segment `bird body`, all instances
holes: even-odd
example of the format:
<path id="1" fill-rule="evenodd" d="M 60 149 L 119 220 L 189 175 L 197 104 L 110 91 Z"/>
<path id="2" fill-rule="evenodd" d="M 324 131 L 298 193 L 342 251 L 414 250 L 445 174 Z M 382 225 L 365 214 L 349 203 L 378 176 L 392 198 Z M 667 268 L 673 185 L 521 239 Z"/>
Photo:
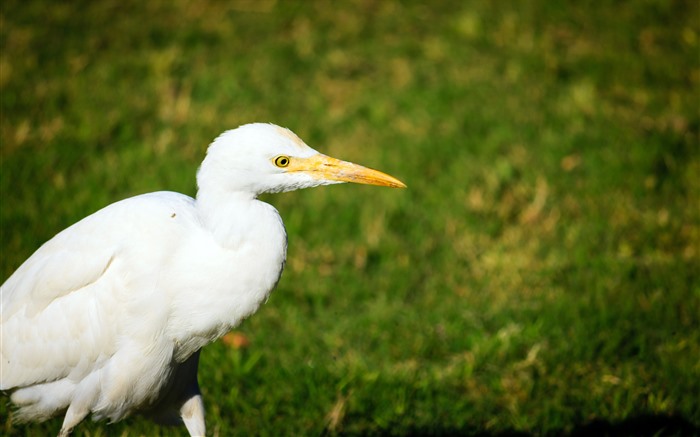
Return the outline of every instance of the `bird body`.
<path id="1" fill-rule="evenodd" d="M 57 234 L 27 259 L 1 287 L 0 330 L 0 389 L 10 391 L 12 400 L 19 408 L 16 416 L 21 420 L 43 420 L 66 410 L 61 434 L 65 435 L 88 414 L 115 421 L 140 411 L 166 422 L 183 421 L 191 435 L 204 435 L 204 410 L 196 376 L 199 351 L 256 311 L 278 282 L 285 263 L 287 243 L 283 222 L 275 208 L 257 199 L 262 192 L 285 191 L 330 183 L 357 182 L 398 187 L 404 185 L 388 175 L 321 155 L 309 147 L 288 130 L 272 125 L 253 123 L 225 133 L 211 144 L 197 176 L 199 188 L 196 199 L 174 192 L 149 193 L 113 203 Z"/>

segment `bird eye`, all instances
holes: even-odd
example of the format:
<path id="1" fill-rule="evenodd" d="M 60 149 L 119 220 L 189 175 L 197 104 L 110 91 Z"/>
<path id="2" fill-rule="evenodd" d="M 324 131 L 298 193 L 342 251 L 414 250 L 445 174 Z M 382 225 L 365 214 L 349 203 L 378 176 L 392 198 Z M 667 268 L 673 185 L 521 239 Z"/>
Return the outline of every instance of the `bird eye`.
<path id="1" fill-rule="evenodd" d="M 283 168 L 288 166 L 290 162 L 290 158 L 287 156 L 281 155 L 274 158 L 274 164 L 278 167 Z"/>

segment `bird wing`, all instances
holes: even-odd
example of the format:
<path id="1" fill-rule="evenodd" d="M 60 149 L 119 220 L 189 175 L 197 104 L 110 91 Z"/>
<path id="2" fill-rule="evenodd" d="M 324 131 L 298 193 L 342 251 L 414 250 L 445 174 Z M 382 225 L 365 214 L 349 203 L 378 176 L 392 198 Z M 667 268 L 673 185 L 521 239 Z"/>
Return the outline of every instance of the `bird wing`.
<path id="1" fill-rule="evenodd" d="M 121 320 L 125 308 L 138 300 L 135 294 L 140 292 L 125 285 L 131 280 L 127 251 L 144 242 L 149 230 L 159 235 L 158 228 L 163 228 L 171 209 L 167 201 L 175 193 L 155 193 L 124 200 L 111 205 L 82 220 L 61 232 L 38 249 L 0 288 L 2 308 L 0 308 L 0 352 L 1 358 L 0 389 L 8 389 L 69 377 L 78 380 L 100 366 L 116 352 Z M 157 245 L 143 250 L 156 251 L 168 251 Z"/>
<path id="2" fill-rule="evenodd" d="M 88 218 L 92 220 L 84 220 L 66 229 L 42 246 L 14 272 L 2 286 L 2 309 L 0 314 L 4 322 L 21 310 L 25 310 L 28 316 L 33 316 L 42 311 L 53 301 L 96 282 L 103 276 L 109 267 L 116 253 L 116 247 L 108 244 L 99 244 L 91 238 L 79 238 L 88 234 L 100 238 L 93 225 L 96 220 L 92 217 Z"/>

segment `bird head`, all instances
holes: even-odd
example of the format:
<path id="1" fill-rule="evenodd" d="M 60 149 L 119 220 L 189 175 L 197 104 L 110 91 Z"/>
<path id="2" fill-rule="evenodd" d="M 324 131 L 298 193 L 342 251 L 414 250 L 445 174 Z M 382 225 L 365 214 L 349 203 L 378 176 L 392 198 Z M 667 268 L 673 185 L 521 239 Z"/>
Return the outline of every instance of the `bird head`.
<path id="1" fill-rule="evenodd" d="M 308 146 L 290 130 L 272 124 L 252 123 L 225 132 L 213 141 L 207 151 L 207 155 L 198 172 L 197 179 L 200 190 L 204 188 L 249 193 L 255 196 L 268 192 L 281 192 L 323 185 L 348 182 L 402 188 L 406 185 L 394 177 L 381 172 L 324 155 Z"/>

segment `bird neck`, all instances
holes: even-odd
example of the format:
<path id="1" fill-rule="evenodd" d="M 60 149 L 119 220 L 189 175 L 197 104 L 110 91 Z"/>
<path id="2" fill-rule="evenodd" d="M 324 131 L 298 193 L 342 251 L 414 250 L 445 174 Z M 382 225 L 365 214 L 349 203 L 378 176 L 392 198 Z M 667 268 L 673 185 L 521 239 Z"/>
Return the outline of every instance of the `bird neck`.
<path id="1" fill-rule="evenodd" d="M 255 215 L 254 211 L 262 202 L 258 201 L 254 195 L 249 193 L 231 191 L 199 189 L 196 200 L 198 214 L 203 227 L 212 234 L 221 246 L 232 247 L 240 243 L 241 239 L 245 237 L 250 226 L 255 225 Z"/>

